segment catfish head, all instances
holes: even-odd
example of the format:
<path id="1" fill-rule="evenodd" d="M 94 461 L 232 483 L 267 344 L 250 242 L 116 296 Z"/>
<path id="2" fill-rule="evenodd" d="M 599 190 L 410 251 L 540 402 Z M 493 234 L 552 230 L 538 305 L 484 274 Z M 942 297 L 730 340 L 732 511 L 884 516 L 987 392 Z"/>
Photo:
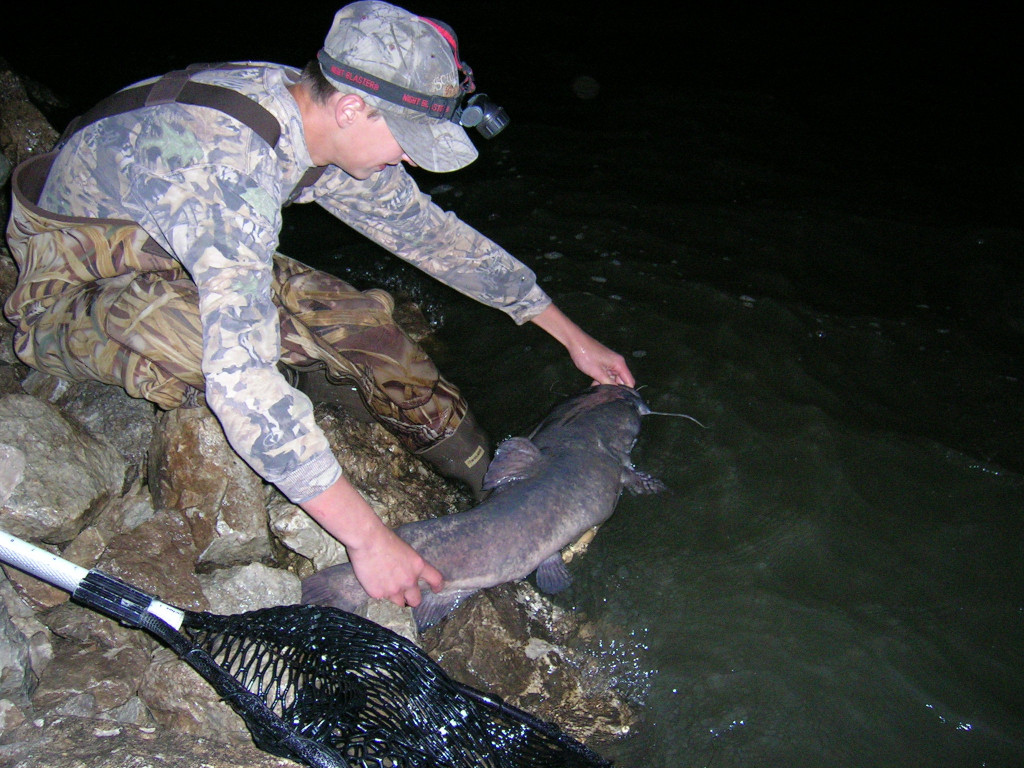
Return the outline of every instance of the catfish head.
<path id="1" fill-rule="evenodd" d="M 640 430 L 642 416 L 651 411 L 636 390 L 620 385 L 594 385 L 584 392 L 565 401 L 550 412 L 527 438 L 540 447 L 572 444 L 576 449 L 598 448 L 614 455 L 626 466 L 629 462 L 629 454 L 635 443 Z"/>

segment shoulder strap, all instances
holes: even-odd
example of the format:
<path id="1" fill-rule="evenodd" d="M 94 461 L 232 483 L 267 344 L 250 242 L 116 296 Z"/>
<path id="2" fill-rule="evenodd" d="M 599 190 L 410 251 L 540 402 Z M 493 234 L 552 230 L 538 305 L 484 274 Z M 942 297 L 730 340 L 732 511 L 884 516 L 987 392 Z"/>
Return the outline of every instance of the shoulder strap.
<path id="1" fill-rule="evenodd" d="M 171 72 L 151 83 L 122 90 L 108 97 L 70 123 L 57 145 L 59 149 L 77 131 L 104 118 L 141 108 L 174 102 L 212 108 L 227 114 L 248 126 L 272 147 L 276 146 L 281 134 L 280 124 L 273 114 L 250 98 L 241 93 L 225 87 L 191 81 L 191 77 L 198 72 L 214 69 L 242 68 L 247 65 L 233 64 L 208 65 L 200 64 Z"/>
<path id="2" fill-rule="evenodd" d="M 315 166 L 309 168 L 300 179 L 296 185 L 292 190 L 285 204 L 288 205 L 292 203 L 304 189 L 315 184 L 327 169 L 328 166 Z"/>
<path id="3" fill-rule="evenodd" d="M 194 74 L 213 69 L 236 69 L 250 66 L 243 64 L 195 64 L 183 69 L 173 71 L 150 83 L 122 90 L 108 97 L 86 112 L 72 120 L 57 143 L 55 150 L 59 150 L 77 131 L 104 118 L 146 107 L 170 103 L 179 103 L 212 108 L 227 114 L 246 125 L 272 147 L 276 147 L 281 134 L 280 123 L 272 113 L 244 94 L 222 86 L 195 82 L 191 79 Z M 326 166 L 309 168 L 290 194 L 285 204 L 292 203 L 305 188 L 313 185 L 326 170 Z"/>

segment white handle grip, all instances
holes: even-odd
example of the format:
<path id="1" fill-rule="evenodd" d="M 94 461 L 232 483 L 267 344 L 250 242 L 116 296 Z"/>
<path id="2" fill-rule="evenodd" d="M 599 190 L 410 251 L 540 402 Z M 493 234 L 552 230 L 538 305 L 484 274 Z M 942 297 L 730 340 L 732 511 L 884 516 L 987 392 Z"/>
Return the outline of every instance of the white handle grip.
<path id="1" fill-rule="evenodd" d="M 3 531 L 0 531 L 0 560 L 72 594 L 88 574 L 88 570 L 59 557 Z"/>
<path id="2" fill-rule="evenodd" d="M 0 531 L 0 560 L 5 562 L 50 584 L 73 594 L 91 572 L 84 568 L 22 540 L 4 531 Z M 178 608 L 146 595 L 146 599 L 151 601 L 145 610 L 176 629 L 180 629 L 184 618 L 184 612 Z"/>

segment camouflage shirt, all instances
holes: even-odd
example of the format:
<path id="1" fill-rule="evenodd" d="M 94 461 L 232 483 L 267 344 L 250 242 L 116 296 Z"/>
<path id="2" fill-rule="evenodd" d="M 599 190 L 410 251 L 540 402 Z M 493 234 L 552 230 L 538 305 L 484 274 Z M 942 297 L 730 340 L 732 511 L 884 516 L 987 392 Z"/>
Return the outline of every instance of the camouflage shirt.
<path id="1" fill-rule="evenodd" d="M 283 131 L 275 149 L 232 117 L 210 108 L 172 103 L 106 118 L 75 133 L 54 164 L 39 205 L 58 214 L 134 220 L 184 265 L 198 287 L 203 333 L 203 369 L 208 403 L 220 420 L 231 445 L 262 477 L 278 486 L 295 504 L 314 498 L 337 480 L 341 470 L 315 420 L 309 399 L 291 388 L 277 369 L 280 346 L 277 310 L 271 296 L 272 261 L 282 224 L 281 208 L 311 163 L 298 107 L 286 88 L 298 78 L 297 70 L 255 62 L 251 67 L 203 72 L 192 79 L 229 87 L 254 99 L 277 118 Z M 506 312 L 519 324 L 537 315 L 551 302 L 526 266 L 456 217 L 433 204 L 401 166 L 390 166 L 363 182 L 332 166 L 296 202 L 317 202 L 348 225 L 460 292 Z"/>

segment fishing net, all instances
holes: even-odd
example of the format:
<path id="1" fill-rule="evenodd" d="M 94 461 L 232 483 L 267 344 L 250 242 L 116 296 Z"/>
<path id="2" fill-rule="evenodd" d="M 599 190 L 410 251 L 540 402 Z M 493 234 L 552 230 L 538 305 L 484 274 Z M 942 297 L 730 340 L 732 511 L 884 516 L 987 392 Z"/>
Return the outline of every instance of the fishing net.
<path id="1" fill-rule="evenodd" d="M 0 530 L 0 560 L 70 592 L 74 601 L 155 635 L 205 678 L 245 721 L 256 744 L 264 750 L 318 768 L 600 768 L 611 764 L 549 723 L 452 679 L 414 643 L 364 618 L 330 607 L 289 605 L 232 615 L 185 611 L 162 602 L 127 583 L 96 570 L 89 571 Z"/>
<path id="2" fill-rule="evenodd" d="M 609 762 L 547 722 L 452 679 L 416 645 L 384 627 L 338 609 L 315 606 L 284 606 L 234 615 L 187 612 L 180 633 L 158 620 L 141 622 L 205 677 L 246 721 L 257 745 L 269 752 L 321 768 L 556 768 L 584 768 L 610 766 Z"/>

